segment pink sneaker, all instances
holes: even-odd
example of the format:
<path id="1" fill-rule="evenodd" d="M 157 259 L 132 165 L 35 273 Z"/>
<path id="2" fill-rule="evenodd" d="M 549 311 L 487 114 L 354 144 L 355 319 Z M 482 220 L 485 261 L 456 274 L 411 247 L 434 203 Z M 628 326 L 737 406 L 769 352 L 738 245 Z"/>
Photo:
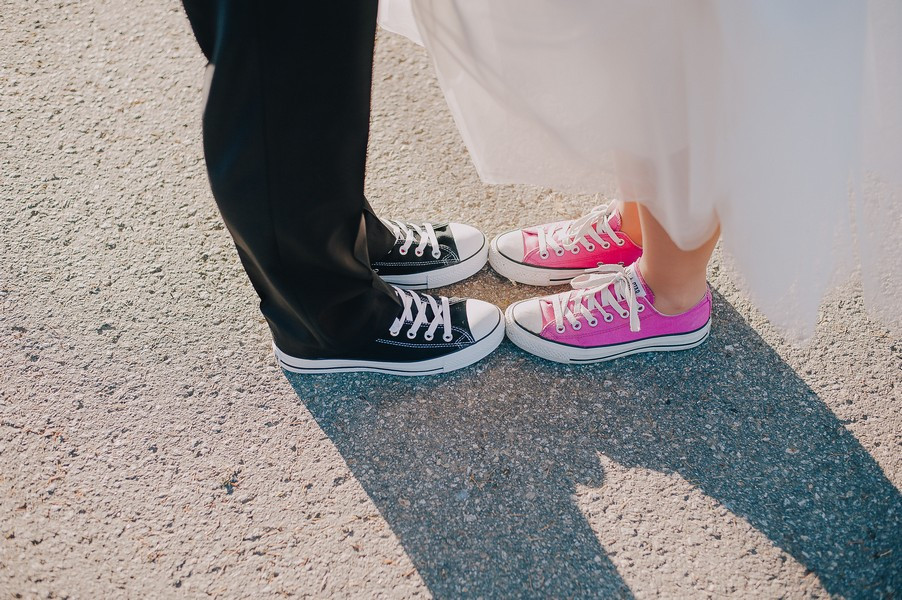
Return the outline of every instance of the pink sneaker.
<path id="1" fill-rule="evenodd" d="M 489 251 L 489 262 L 498 273 L 516 282 L 539 286 L 557 285 L 568 282 L 585 271 L 603 264 L 626 266 L 633 264 L 642 254 L 642 248 L 638 246 L 621 230 L 621 216 L 614 203 L 595 207 L 590 213 L 578 219 L 553 223 L 511 231 L 497 236 L 492 240 Z"/>
<path id="2" fill-rule="evenodd" d="M 710 288 L 699 303 L 687 312 L 671 316 L 661 314 L 653 306 L 654 297 L 635 265 L 625 269 L 616 266 L 604 267 L 588 272 L 572 281 L 573 290 L 554 295 L 530 299 L 512 304 L 505 313 L 507 336 L 513 343 L 530 353 L 552 361 L 576 364 L 603 361 L 641 352 L 682 350 L 700 345 L 710 334 L 711 296 Z"/>

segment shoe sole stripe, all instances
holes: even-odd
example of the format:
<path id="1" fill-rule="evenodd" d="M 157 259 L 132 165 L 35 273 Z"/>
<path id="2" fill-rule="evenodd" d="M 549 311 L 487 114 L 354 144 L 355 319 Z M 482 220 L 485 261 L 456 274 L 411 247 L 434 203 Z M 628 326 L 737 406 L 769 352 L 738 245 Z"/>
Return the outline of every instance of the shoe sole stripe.
<path id="1" fill-rule="evenodd" d="M 412 376 L 431 375 L 445 373 L 466 367 L 483 359 L 496 349 L 504 339 L 505 321 L 499 309 L 498 322 L 489 334 L 466 348 L 433 359 L 404 363 L 398 362 L 343 359 L 301 359 L 285 354 L 273 342 L 273 349 L 278 365 L 286 371 L 303 374 L 321 374 L 355 372 L 371 372 L 399 376 Z"/>
<path id="2" fill-rule="evenodd" d="M 519 325 L 507 311 L 505 315 L 507 337 L 517 346 L 525 351 L 544 359 L 567 364 L 585 364 L 612 360 L 641 352 L 676 351 L 690 349 L 702 344 L 710 335 L 711 318 L 701 327 L 693 331 L 680 334 L 670 334 L 610 345 L 585 348 L 547 340 Z"/>
<path id="3" fill-rule="evenodd" d="M 497 249 L 497 237 L 491 241 L 488 257 L 488 262 L 496 272 L 514 282 L 536 286 L 551 286 L 565 284 L 585 272 L 585 268 L 575 269 L 552 268 L 531 266 L 517 261 L 506 256 Z"/>
<path id="4" fill-rule="evenodd" d="M 488 261 L 488 245 L 485 238 L 481 247 L 475 254 L 454 265 L 421 273 L 404 275 L 386 276 L 382 277 L 385 282 L 406 289 L 418 290 L 439 288 L 459 282 L 479 272 Z"/>
<path id="5" fill-rule="evenodd" d="M 301 367 L 295 366 L 288 362 L 277 356 L 277 360 L 281 368 L 291 372 L 307 374 L 322 374 L 348 372 L 373 372 L 396 375 L 420 375 L 437 374 L 443 372 L 442 368 L 427 369 L 421 370 L 415 372 L 398 369 L 390 369 L 386 367 L 360 368 L 354 369 L 348 368 L 326 367 Z"/>
<path id="6" fill-rule="evenodd" d="M 574 358 L 569 361 L 576 364 L 586 364 L 596 362 L 601 362 L 627 356 L 638 353 L 647 352 L 670 351 L 677 351 L 691 349 L 700 345 L 710 336 L 706 333 L 702 338 L 696 341 L 684 344 L 666 345 L 644 347 L 626 351 L 599 359 L 584 359 Z"/>

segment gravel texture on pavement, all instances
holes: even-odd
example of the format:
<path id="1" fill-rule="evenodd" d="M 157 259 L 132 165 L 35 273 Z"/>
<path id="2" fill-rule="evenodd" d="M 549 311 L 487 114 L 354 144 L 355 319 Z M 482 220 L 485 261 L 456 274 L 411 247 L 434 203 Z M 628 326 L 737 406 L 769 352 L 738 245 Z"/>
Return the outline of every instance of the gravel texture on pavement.
<path id="1" fill-rule="evenodd" d="M 633 357 L 599 365 L 568 368 L 536 360 L 507 343 L 481 364 L 446 376 L 401 380 L 379 375 L 286 376 L 274 366 L 267 329 L 209 192 L 201 149 L 200 122 L 204 62 L 177 1 L 4 0 L 0 9 L 0 432 L 0 598 L 203 597 L 515 598 L 638 597 L 892 598 L 902 596 L 902 412 L 900 408 L 902 341 L 865 316 L 856 278 L 827 297 L 811 344 L 791 346 L 755 311 L 719 250 L 708 274 L 716 299 L 712 338 L 700 348 L 682 353 Z M 466 221 L 493 235 L 512 228 L 580 214 L 599 200 L 524 186 L 487 186 L 480 183 L 445 105 L 425 51 L 404 39 L 383 32 L 377 46 L 367 195 L 386 217 Z M 485 271 L 443 293 L 480 297 L 502 305 L 538 293 Z"/>

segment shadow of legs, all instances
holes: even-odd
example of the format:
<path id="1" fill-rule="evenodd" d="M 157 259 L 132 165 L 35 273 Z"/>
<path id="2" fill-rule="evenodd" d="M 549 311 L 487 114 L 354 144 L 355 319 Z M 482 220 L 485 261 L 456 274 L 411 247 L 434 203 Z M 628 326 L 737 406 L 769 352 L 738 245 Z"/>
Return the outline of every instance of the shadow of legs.
<path id="1" fill-rule="evenodd" d="M 629 597 L 629 593 L 571 496 L 575 480 L 601 482 L 598 459 L 587 438 L 569 437 L 554 439 L 560 433 L 548 428 L 544 412 L 538 405 L 525 412 L 514 397 L 505 398 L 507 383 L 495 378 L 499 365 L 492 363 L 481 374 L 471 369 L 436 380 L 400 381 L 369 375 L 311 380 L 290 377 L 309 408 L 392 528 L 435 597 L 614 597 Z M 494 379 L 494 385 L 473 384 L 474 377 L 483 383 Z"/>
<path id="2" fill-rule="evenodd" d="M 505 344 L 495 355 L 473 368 L 432 379 L 404 380 L 365 374 L 308 378 L 289 375 L 289 380 L 398 537 L 435 597 L 488 596 L 622 597 L 631 595 L 573 498 L 576 484 L 600 486 L 603 478 L 596 452 L 624 465 L 677 473 L 743 519 L 817 575 L 829 593 L 852 597 L 885 595 L 900 588 L 900 495 L 867 452 L 808 387 L 728 304 L 717 296 L 712 340 L 696 350 L 666 355 L 648 355 L 574 369 L 534 359 Z M 726 343 L 741 349 L 733 355 L 721 352 Z"/>

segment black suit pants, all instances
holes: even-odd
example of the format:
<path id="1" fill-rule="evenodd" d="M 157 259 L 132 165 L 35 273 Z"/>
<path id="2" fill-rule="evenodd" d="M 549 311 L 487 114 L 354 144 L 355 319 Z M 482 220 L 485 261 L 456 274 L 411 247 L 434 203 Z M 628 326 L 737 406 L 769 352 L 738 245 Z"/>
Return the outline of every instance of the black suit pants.
<path id="1" fill-rule="evenodd" d="M 211 65 L 203 122 L 204 150 L 212 191 L 245 269 L 260 298 L 260 307 L 281 350 L 299 357 L 333 357 L 387 328 L 401 307 L 395 293 L 371 270 L 370 256 L 383 257 L 394 245 L 394 236 L 375 216 L 363 193 L 369 118 L 377 0 L 337 0 L 307 2 L 296 0 L 183 0 L 194 34 Z"/>

